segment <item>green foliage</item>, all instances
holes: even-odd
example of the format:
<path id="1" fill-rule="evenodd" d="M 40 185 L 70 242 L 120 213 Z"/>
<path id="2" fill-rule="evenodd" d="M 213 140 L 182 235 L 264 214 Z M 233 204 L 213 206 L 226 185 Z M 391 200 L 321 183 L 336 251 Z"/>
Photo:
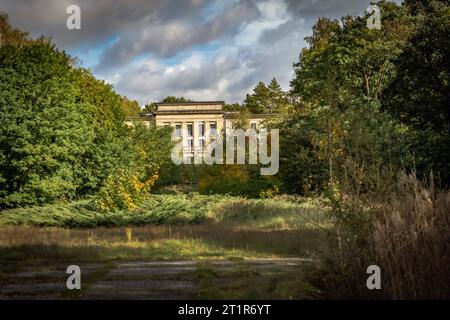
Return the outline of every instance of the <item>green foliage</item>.
<path id="1" fill-rule="evenodd" d="M 0 11 L 0 47 L 9 45 L 14 46 L 21 46 L 30 42 L 30 40 L 27 32 L 24 32 L 18 29 L 14 28 L 10 25 L 8 15 L 5 13 Z"/>
<path id="2" fill-rule="evenodd" d="M 240 196 L 252 198 L 258 198 L 261 194 L 270 189 L 277 183 L 276 179 L 270 176 L 260 176 L 260 167 L 257 165 L 214 165 L 210 167 L 206 167 L 199 177 L 199 192 L 203 194 L 227 194 L 236 196 Z"/>
<path id="3" fill-rule="evenodd" d="M 283 111 L 287 108 L 288 102 L 285 94 L 282 90 L 280 86 L 274 77 L 267 87 L 263 82 L 259 82 L 254 89 L 253 94 L 247 94 L 246 98 L 243 104 L 246 109 L 251 113 L 257 114 L 268 113 L 279 113 Z"/>
<path id="4" fill-rule="evenodd" d="M 236 111 L 230 115 L 231 120 L 233 123 L 233 127 L 236 129 L 241 129 L 245 130 L 250 128 L 251 113 L 249 109 L 247 108 L 243 108 L 238 111 Z"/>
<path id="5" fill-rule="evenodd" d="M 184 224 L 196 224 L 208 222 L 219 222 L 236 223 L 257 226 L 261 228 L 271 228 L 284 225 L 289 225 L 293 227 L 307 220 L 315 220 L 302 214 L 309 210 L 315 213 L 315 219 L 323 221 L 323 215 L 317 211 L 317 206 L 301 201 L 297 202 L 284 199 L 271 200 L 247 199 L 225 195 L 201 195 L 194 193 L 187 194 L 163 195 L 151 195 L 136 207 L 128 210 L 112 210 L 106 214 L 96 206 L 94 201 L 85 200 L 66 204 L 52 205 L 4 210 L 0 216 L 0 226 L 23 225 L 36 226 L 89 228 L 103 226 L 127 226 L 153 224 L 167 224 L 171 225 Z"/>
<path id="6" fill-rule="evenodd" d="M 413 31 L 414 27 L 414 19 L 407 13 L 405 9 L 393 3 L 385 2 L 380 2 L 379 5 L 383 13 L 383 28 L 379 30 L 371 30 L 366 27 L 367 16 L 360 17 L 348 16 L 342 19 L 343 26 L 341 27 L 338 21 L 320 18 L 313 29 L 313 35 L 305 39 L 310 46 L 303 49 L 300 55 L 300 61 L 294 65 L 295 76 L 291 83 L 293 95 L 301 97 L 302 101 L 317 106 L 327 105 L 333 107 L 345 108 L 352 104 L 369 99 L 380 100 L 386 87 L 395 76 L 395 59 L 401 53 L 406 41 Z"/>
<path id="7" fill-rule="evenodd" d="M 184 97 L 168 96 L 161 100 L 161 103 L 178 103 L 191 102 L 193 101 Z M 152 112 L 156 110 L 156 102 L 150 102 L 145 105 L 143 111 L 146 112 Z"/>
<path id="8" fill-rule="evenodd" d="M 120 207 L 133 204 L 153 185 L 161 167 L 169 160 L 171 144 L 169 132 L 137 126 L 128 130 L 124 124 L 125 116 L 136 116 L 140 109 L 137 103 L 117 94 L 110 85 L 98 80 L 87 70 L 74 67 L 74 60 L 58 50 L 48 40 L 30 40 L 26 35 L 11 27 L 5 15 L 1 15 L 0 23 L 2 39 L 6 39 L 0 47 L 0 208 L 46 203 L 77 198 L 96 193 L 103 185 L 102 196 L 106 207 L 115 204 Z"/>
<path id="9" fill-rule="evenodd" d="M 443 260 L 434 248 L 444 247 L 448 216 L 446 193 L 441 196 L 435 194 L 434 179 L 430 178 L 430 188 L 426 191 L 415 178 L 411 179 L 413 188 L 401 189 L 405 175 L 397 174 L 402 168 L 410 172 L 417 168 L 421 178 L 430 172 L 439 172 L 437 182 L 441 179 L 447 185 L 450 170 L 448 149 L 450 128 L 449 97 L 449 6 L 442 1 L 408 1 L 402 6 L 383 1 L 378 3 L 383 15 L 382 30 L 371 30 L 365 27 L 366 17 L 345 17 L 341 28 L 338 22 L 320 18 L 308 40 L 309 47 L 302 51 L 299 63 L 295 65 L 295 76 L 292 82 L 292 94 L 302 102 L 281 126 L 281 143 L 283 152 L 280 167 L 280 179 L 287 192 L 294 185 L 293 192 L 306 193 L 309 185 L 313 191 L 324 191 L 333 204 L 329 216 L 336 228 L 330 232 L 329 250 L 321 259 L 319 273 L 309 281 L 322 289 L 326 298 L 436 297 L 447 295 L 445 288 L 435 290 L 449 277 L 446 271 L 435 272 L 431 270 L 445 270 L 446 254 Z M 389 273 L 383 290 L 376 293 L 367 291 L 363 274 L 373 260 Z M 429 219 L 443 220 L 434 225 Z M 432 284 L 416 279 L 431 279 Z M 429 253 L 426 259 L 423 252 Z"/>
<path id="10" fill-rule="evenodd" d="M 314 27 L 312 36 L 306 39 L 310 46 L 302 50 L 299 61 L 295 66 L 295 76 L 291 83 L 291 94 L 303 101 L 282 127 L 281 135 L 283 152 L 280 168 L 281 180 L 289 193 L 289 186 L 294 186 L 290 192 L 305 193 L 312 191 L 321 192 L 328 188 L 331 190 L 355 188 L 361 192 L 367 192 L 376 184 L 381 174 L 388 174 L 399 169 L 401 163 L 410 158 L 411 151 L 407 147 L 406 131 L 401 125 L 397 125 L 389 115 L 380 109 L 386 89 L 396 76 L 396 60 L 405 46 L 408 38 L 414 31 L 414 20 L 404 8 L 393 3 L 379 2 L 383 15 L 383 28 L 379 30 L 372 30 L 366 27 L 367 16 L 361 17 L 348 16 L 342 19 L 342 26 L 335 20 L 320 18 Z"/>
<path id="11" fill-rule="evenodd" d="M 86 170 L 78 160 L 83 157 L 92 145 L 95 135 L 90 119 L 93 114 L 92 106 L 77 101 L 77 88 L 73 85 L 74 77 L 69 66 L 69 57 L 45 43 L 37 43 L 21 47 L 4 46 L 0 48 L 0 141 L 2 147 L 0 152 L 0 206 L 13 206 L 19 204 L 28 204 L 43 203 L 60 199 L 69 199 L 75 196 L 77 190 L 81 185 Z"/>
<path id="12" fill-rule="evenodd" d="M 125 114 L 124 99 L 113 90 L 112 85 L 108 84 L 103 81 L 96 79 L 89 70 L 74 67 L 73 72 L 76 76 L 76 83 L 79 89 L 79 96 L 78 98 L 81 102 L 90 104 L 94 106 L 95 114 L 94 121 L 98 126 L 98 130 L 112 131 L 117 135 L 123 134 L 125 128 L 124 123 Z"/>
<path id="13" fill-rule="evenodd" d="M 408 42 L 404 51 L 397 60 L 398 69 L 396 78 L 389 87 L 383 106 L 393 117 L 403 124 L 409 127 L 409 139 L 411 152 L 415 155 L 415 168 L 420 176 L 425 176 L 431 169 L 439 176 L 443 186 L 450 185 L 450 152 L 448 147 L 450 140 L 450 5 L 434 2 L 435 4 L 428 8 L 426 17 L 417 30 L 416 34 Z"/>
<path id="14" fill-rule="evenodd" d="M 159 177 L 161 168 L 169 164 L 171 160 L 170 155 L 172 145 L 170 128 L 158 128 L 154 126 L 146 126 L 141 124 L 137 124 L 129 129 L 129 137 L 133 152 L 134 158 L 128 163 L 120 167 L 109 176 L 106 181 L 98 196 L 98 205 L 103 209 L 128 209 L 136 207 L 137 203 L 141 201 L 147 196 Z"/>
<path id="15" fill-rule="evenodd" d="M 124 97 L 122 97 L 122 99 L 121 103 L 123 107 L 124 111 L 126 117 L 138 117 L 140 112 L 141 112 L 141 109 L 138 102 L 134 100 L 129 100 L 128 98 Z"/>
<path id="16" fill-rule="evenodd" d="M 184 97 L 168 96 L 161 100 L 162 103 L 178 103 L 191 102 L 193 101 Z"/>
<path id="17" fill-rule="evenodd" d="M 156 174 L 149 177 L 145 180 L 140 179 L 140 173 L 132 170 L 134 168 L 124 168 L 118 170 L 109 176 L 99 193 L 97 203 L 101 210 L 119 209 L 123 210 L 135 208 L 137 203 L 143 200 L 148 193 L 158 177 Z"/>
<path id="18" fill-rule="evenodd" d="M 282 190 L 287 193 L 301 194 L 305 194 L 324 191 L 327 185 L 328 177 L 327 165 L 323 150 L 320 149 L 319 141 L 326 135 L 326 126 L 320 118 L 320 109 L 313 112 L 296 112 L 280 125 L 280 149 L 282 152 L 280 155 L 280 170 L 279 174 L 282 185 Z"/>
<path id="19" fill-rule="evenodd" d="M 224 109 L 226 111 L 239 111 L 243 110 L 244 107 L 240 104 L 238 103 L 234 103 L 232 104 L 225 104 Z"/>

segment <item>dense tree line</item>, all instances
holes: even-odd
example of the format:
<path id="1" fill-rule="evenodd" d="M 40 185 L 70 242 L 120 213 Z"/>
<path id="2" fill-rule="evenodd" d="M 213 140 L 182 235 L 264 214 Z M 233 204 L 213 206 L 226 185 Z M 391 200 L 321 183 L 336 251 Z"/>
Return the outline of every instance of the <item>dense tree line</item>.
<path id="1" fill-rule="evenodd" d="M 94 78 L 90 71 L 76 67 L 76 61 L 58 49 L 47 39 L 32 39 L 25 33 L 11 27 L 5 14 L 0 14 L 1 45 L 0 50 L 0 208 L 37 204 L 77 198 L 97 193 L 102 188 L 108 190 L 108 205 L 133 205 L 133 196 L 155 179 L 162 163 L 167 160 L 160 154 L 169 155 L 170 134 L 154 128 L 127 128 L 124 124 L 124 116 L 136 114 L 140 109 L 137 103 L 117 94 L 111 86 Z M 116 181 L 113 177 L 122 172 L 122 180 Z"/>
<path id="2" fill-rule="evenodd" d="M 301 51 L 289 92 L 285 94 L 275 78 L 268 85 L 260 81 L 241 104 L 226 105 L 226 111 L 238 111 L 236 117 L 245 129 L 251 114 L 260 113 L 277 115 L 265 125 L 280 128 L 281 145 L 280 174 L 268 181 L 255 177 L 258 168 L 207 168 L 200 170 L 195 181 L 200 183 L 205 192 L 232 192 L 257 196 L 266 188 L 297 194 L 320 193 L 331 190 L 356 190 L 361 193 L 375 190 L 395 176 L 400 169 L 415 171 L 422 177 L 432 172 L 442 187 L 450 184 L 449 42 L 449 5 L 444 1 L 409 1 L 400 5 L 385 1 L 379 2 L 383 14 L 381 31 L 368 29 L 366 23 L 368 16 L 346 16 L 340 21 L 320 18 L 314 26 L 312 35 L 306 39 L 309 46 Z M 126 116 L 137 116 L 140 111 L 138 103 L 117 94 L 110 85 L 96 79 L 89 71 L 76 67 L 76 61 L 56 48 L 46 39 L 32 39 L 25 33 L 10 26 L 6 14 L 0 15 L 0 207 L 36 204 L 80 197 L 100 192 L 110 198 L 103 203 L 112 203 L 116 191 L 121 206 L 126 206 L 126 199 L 136 197 L 160 176 L 160 183 L 183 183 L 182 170 L 174 168 L 169 162 L 170 148 L 169 134 L 155 128 L 127 128 L 123 121 Z M 230 183 L 214 186 L 214 180 L 208 176 L 226 176 Z M 162 102 L 188 102 L 188 98 L 168 96 Z M 155 103 L 145 105 L 144 111 L 154 111 Z"/>
<path id="3" fill-rule="evenodd" d="M 295 75 L 291 83 L 291 93 L 295 105 L 287 120 L 280 124 L 282 156 L 280 170 L 280 179 L 285 191 L 303 194 L 310 192 L 321 192 L 333 188 L 349 188 L 367 191 L 376 188 L 399 170 L 414 171 L 422 178 L 433 172 L 441 188 L 450 185 L 450 162 L 449 135 L 450 103 L 449 86 L 450 16 L 448 3 L 444 1 L 407 1 L 402 5 L 383 1 L 379 3 L 382 13 L 382 28 L 372 30 L 366 27 L 367 16 L 346 16 L 340 21 L 320 18 L 314 27 L 312 36 L 307 38 L 308 47 L 301 51 L 299 62 L 294 65 Z"/>
<path id="4" fill-rule="evenodd" d="M 440 285 L 449 282 L 449 213 L 448 188 L 450 184 L 450 87 L 450 6 L 448 1 L 408 0 L 401 5 L 386 1 L 377 3 L 382 13 L 381 30 L 366 28 L 367 16 L 346 16 L 340 21 L 322 18 L 315 24 L 312 35 L 307 38 L 308 46 L 300 52 L 299 62 L 294 65 L 295 74 L 290 86 L 294 104 L 287 118 L 276 125 L 280 128 L 281 159 L 279 180 L 283 191 L 303 195 L 322 194 L 331 206 L 328 215 L 334 227 L 329 232 L 328 250 L 320 258 L 320 263 L 308 280 L 327 298 L 391 298 L 396 299 L 449 298 L 448 286 Z M 365 285 L 366 267 L 374 263 L 380 267 L 384 276 L 382 290 L 370 292 Z"/>

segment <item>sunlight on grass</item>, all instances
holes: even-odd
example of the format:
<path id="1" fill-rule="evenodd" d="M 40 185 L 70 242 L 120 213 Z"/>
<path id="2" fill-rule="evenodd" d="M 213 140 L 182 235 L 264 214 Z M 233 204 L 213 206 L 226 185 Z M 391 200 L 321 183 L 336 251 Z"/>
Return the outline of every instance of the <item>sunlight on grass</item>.
<path id="1" fill-rule="evenodd" d="M 205 196 L 194 194 L 153 195 L 139 207 L 131 211 L 98 212 L 86 202 L 17 209 L 2 211 L 0 218 L 0 248 L 3 259 L 13 260 L 22 258 L 26 260 L 44 259 L 67 260 L 78 259 L 90 261 L 122 259 L 126 260 L 137 259 L 151 260 L 160 259 L 226 259 L 236 257 L 275 257 L 310 256 L 324 243 L 324 231 L 330 227 L 320 203 L 302 199 L 249 199 L 227 196 Z"/>

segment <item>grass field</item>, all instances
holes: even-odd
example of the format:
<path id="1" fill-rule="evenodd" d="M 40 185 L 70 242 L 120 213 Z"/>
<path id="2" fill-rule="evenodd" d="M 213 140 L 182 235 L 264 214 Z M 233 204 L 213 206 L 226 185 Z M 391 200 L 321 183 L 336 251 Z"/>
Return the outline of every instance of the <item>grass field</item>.
<path id="1" fill-rule="evenodd" d="M 153 195 L 137 208 L 126 212 L 121 211 L 107 212 L 96 211 L 89 201 L 39 207 L 11 209 L 0 212 L 0 284 L 11 282 L 11 273 L 23 270 L 45 270 L 58 265 L 81 264 L 102 264 L 99 272 L 124 261 L 160 261 L 189 260 L 198 261 L 193 280 L 191 272 L 186 275 L 186 281 L 193 281 L 199 284 L 198 294 L 205 298 L 279 298 L 292 296 L 296 281 L 301 284 L 298 272 L 266 272 L 263 276 L 250 265 L 240 261 L 255 259 L 313 258 L 325 249 L 326 230 L 331 227 L 326 218 L 323 204 L 309 199 L 290 199 L 282 198 L 261 200 L 224 196 L 204 196 L 192 194 Z M 237 267 L 231 272 L 211 268 L 211 261 L 230 261 Z"/>
<path id="2" fill-rule="evenodd" d="M 202 196 L 195 194 L 186 195 L 155 195 L 143 203 L 139 208 L 126 212 L 119 211 L 106 213 L 90 209 L 88 201 L 69 204 L 7 210 L 0 213 L 0 248 L 2 260 L 76 259 L 84 261 L 118 259 L 152 259 L 258 257 L 275 257 L 310 256 L 320 248 L 323 231 L 328 228 L 323 209 L 319 205 L 307 201 L 275 200 L 253 200 L 224 196 Z"/>

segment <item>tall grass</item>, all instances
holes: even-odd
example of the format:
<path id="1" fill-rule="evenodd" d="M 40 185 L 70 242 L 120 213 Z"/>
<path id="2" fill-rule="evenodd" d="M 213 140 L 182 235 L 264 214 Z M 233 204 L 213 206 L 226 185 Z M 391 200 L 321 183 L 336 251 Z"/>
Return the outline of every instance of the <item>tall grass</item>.
<path id="1" fill-rule="evenodd" d="M 151 195 L 137 208 L 130 210 L 115 210 L 105 211 L 99 210 L 88 201 L 56 205 L 47 205 L 38 207 L 20 208 L 0 211 L 0 226 L 16 226 L 20 225 L 46 227 L 83 228 L 92 228 L 104 226 L 111 227 L 120 227 L 150 225 L 174 225 L 197 224 L 208 222 L 219 223 L 219 222 L 234 223 L 251 227 L 277 229 L 292 229 L 305 223 L 320 225 L 325 220 L 319 204 L 309 202 L 305 199 L 296 202 L 291 199 L 249 199 L 220 195 L 201 195 L 194 193 L 188 194 L 162 195 Z"/>
<path id="2" fill-rule="evenodd" d="M 408 298 L 421 299 L 433 298 L 440 299 L 450 299 L 450 191 L 445 191 L 435 194 L 432 187 L 426 188 L 411 176 L 407 184 L 405 192 L 400 194 L 383 204 L 382 215 L 374 224 L 374 228 L 372 236 L 375 255 L 379 264 L 384 269 L 385 294 L 395 299 L 404 299 Z"/>
<path id="3" fill-rule="evenodd" d="M 203 196 L 195 194 L 190 194 L 186 195 L 181 194 L 177 195 L 150 195 L 138 208 L 127 210 L 99 210 L 92 201 L 82 201 L 73 203 L 52 205 L 5 210 L 0 212 L 0 225 L 30 225 L 35 226 L 91 228 L 103 226 L 113 227 L 138 225 L 157 224 L 195 224 L 204 222 L 213 219 L 213 213 L 216 208 L 225 202 L 233 201 L 233 198 L 225 196 Z"/>
<path id="4" fill-rule="evenodd" d="M 322 258 L 320 263 L 310 276 L 312 282 L 321 289 L 324 298 L 364 298 L 413 299 L 450 299 L 450 191 L 435 191 L 432 184 L 426 185 L 418 181 L 414 175 L 402 175 L 391 189 L 384 197 L 353 194 L 348 194 L 334 205 L 331 215 L 336 224 L 336 228 L 330 236 L 328 250 Z M 367 275 L 366 268 L 374 264 L 381 268 L 382 290 L 369 290 L 366 286 Z"/>
<path id="5" fill-rule="evenodd" d="M 324 229 L 328 228 L 323 210 L 320 206 L 302 199 L 291 199 L 261 200 L 222 196 L 205 196 L 196 194 L 153 195 L 138 208 L 131 211 L 121 211 L 101 212 L 89 207 L 89 203 L 80 203 L 8 210 L 0 212 L 0 265 L 6 261 L 23 262 L 30 260 L 47 260 L 56 261 L 70 259 L 88 261 L 123 259 L 127 260 L 154 259 L 251 257 L 313 257 L 316 250 L 323 245 Z M 96 227 L 101 224 L 107 227 Z"/>

